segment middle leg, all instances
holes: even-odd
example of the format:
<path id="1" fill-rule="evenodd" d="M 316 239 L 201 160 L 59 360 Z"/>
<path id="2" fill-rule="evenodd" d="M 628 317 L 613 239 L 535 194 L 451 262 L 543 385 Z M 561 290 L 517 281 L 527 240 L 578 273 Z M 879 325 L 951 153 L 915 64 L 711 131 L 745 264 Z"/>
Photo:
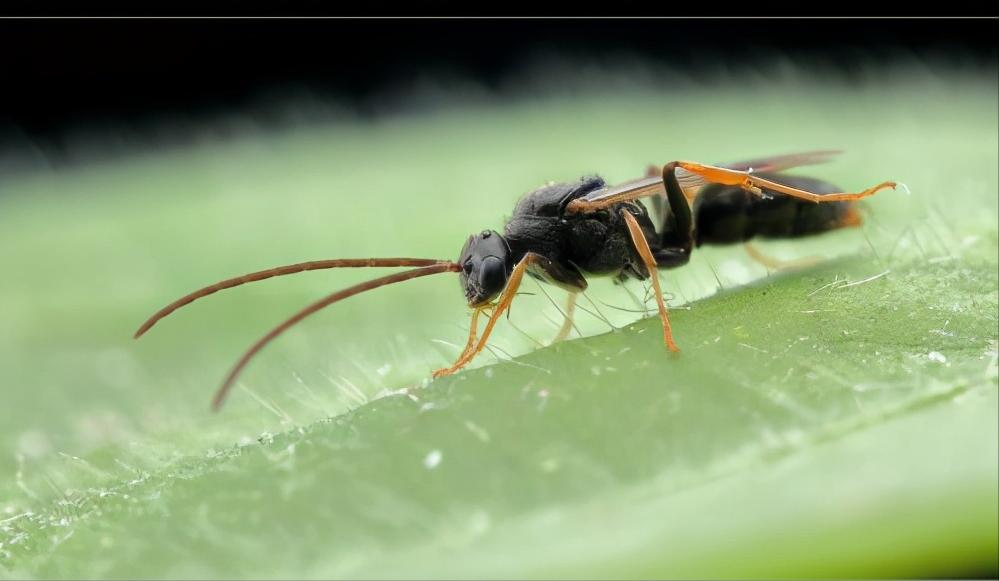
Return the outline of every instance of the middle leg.
<path id="1" fill-rule="evenodd" d="M 564 321 L 552 342 L 555 343 L 564 340 L 569 334 L 574 327 L 573 320 L 576 302 L 577 293 L 573 292 L 568 292 L 564 314 Z"/>
<path id="2" fill-rule="evenodd" d="M 625 208 L 621 212 L 625 220 L 634 245 L 649 272 L 655 292 L 659 314 L 662 323 L 665 345 L 671 351 L 676 352 L 680 349 L 673 340 L 670 322 L 663 298 L 658 276 L 658 266 L 646 239 L 637 221 L 631 213 Z"/>

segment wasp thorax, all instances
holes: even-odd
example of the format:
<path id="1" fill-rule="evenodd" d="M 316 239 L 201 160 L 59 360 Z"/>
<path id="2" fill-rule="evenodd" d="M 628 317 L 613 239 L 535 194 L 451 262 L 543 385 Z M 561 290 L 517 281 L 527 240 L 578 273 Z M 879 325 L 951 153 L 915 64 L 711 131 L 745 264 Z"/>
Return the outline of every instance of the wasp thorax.
<path id="1" fill-rule="evenodd" d="M 459 275 L 466 299 L 470 306 L 477 306 L 488 302 L 500 294 L 506 284 L 509 272 L 509 247 L 501 235 L 494 231 L 487 230 L 469 237 L 462 250 L 458 260 L 461 270 Z"/>

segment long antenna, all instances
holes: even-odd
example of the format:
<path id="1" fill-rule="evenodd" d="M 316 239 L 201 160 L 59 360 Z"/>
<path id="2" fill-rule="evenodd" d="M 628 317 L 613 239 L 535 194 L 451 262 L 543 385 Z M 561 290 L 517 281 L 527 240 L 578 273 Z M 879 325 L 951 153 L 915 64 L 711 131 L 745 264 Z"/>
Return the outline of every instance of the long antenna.
<path id="1" fill-rule="evenodd" d="M 423 267 L 441 264 L 450 264 L 449 261 L 433 259 L 399 258 L 371 258 L 367 259 L 336 259 L 305 262 L 272 268 L 224 280 L 195 291 L 171 303 L 154 314 L 140 326 L 133 337 L 138 339 L 159 321 L 178 309 L 199 299 L 222 290 L 273 277 L 313 270 L 347 267 L 398 267 L 402 266 Z"/>
<path id="2" fill-rule="evenodd" d="M 212 402 L 212 411 L 218 411 L 239 375 L 253 357 L 268 344 L 282 333 L 308 316 L 332 304 L 360 293 L 383 286 L 416 278 L 446 272 L 457 272 L 462 269 L 457 263 L 451 262 L 436 261 L 431 265 L 370 280 L 347 288 L 327 296 L 303 309 L 270 331 L 250 347 L 235 364 L 214 396 Z"/>

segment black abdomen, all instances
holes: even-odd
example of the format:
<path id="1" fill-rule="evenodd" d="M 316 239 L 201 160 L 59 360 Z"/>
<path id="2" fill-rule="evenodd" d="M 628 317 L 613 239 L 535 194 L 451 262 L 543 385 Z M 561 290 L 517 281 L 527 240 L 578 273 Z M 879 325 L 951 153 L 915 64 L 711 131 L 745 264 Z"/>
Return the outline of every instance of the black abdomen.
<path id="1" fill-rule="evenodd" d="M 707 185 L 699 194 L 693 207 L 696 244 L 728 244 L 746 241 L 756 236 L 771 238 L 791 238 L 812 235 L 842 227 L 850 209 L 851 202 L 815 203 L 772 192 L 772 198 L 765 199 L 734 186 Z M 833 193 L 839 191 L 835 186 L 812 178 L 760 173 L 760 177 L 819 194 Z"/>

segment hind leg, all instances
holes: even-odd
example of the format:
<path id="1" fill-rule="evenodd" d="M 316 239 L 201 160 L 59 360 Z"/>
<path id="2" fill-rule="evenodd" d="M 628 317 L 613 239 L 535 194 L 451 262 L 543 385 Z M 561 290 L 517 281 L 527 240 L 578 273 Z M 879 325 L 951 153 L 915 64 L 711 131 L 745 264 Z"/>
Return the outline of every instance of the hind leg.
<path id="1" fill-rule="evenodd" d="M 839 192 L 826 193 L 820 194 L 789 186 L 754 175 L 748 171 L 742 171 L 686 161 L 672 162 L 677 166 L 704 179 L 708 182 L 726 185 L 734 185 L 761 197 L 765 195 L 764 190 L 778 192 L 799 199 L 815 203 L 825 203 L 858 200 L 873 195 L 879 191 L 887 188 L 896 189 L 896 182 L 886 181 L 861 191 L 853 193 Z"/>
<path id="2" fill-rule="evenodd" d="M 813 266 L 821 262 L 822 258 L 817 256 L 811 256 L 799 259 L 791 260 L 782 260 L 767 255 L 762 252 L 751 242 L 745 242 L 744 247 L 747 253 L 752 259 L 770 270 L 777 271 L 788 270 Z"/>

